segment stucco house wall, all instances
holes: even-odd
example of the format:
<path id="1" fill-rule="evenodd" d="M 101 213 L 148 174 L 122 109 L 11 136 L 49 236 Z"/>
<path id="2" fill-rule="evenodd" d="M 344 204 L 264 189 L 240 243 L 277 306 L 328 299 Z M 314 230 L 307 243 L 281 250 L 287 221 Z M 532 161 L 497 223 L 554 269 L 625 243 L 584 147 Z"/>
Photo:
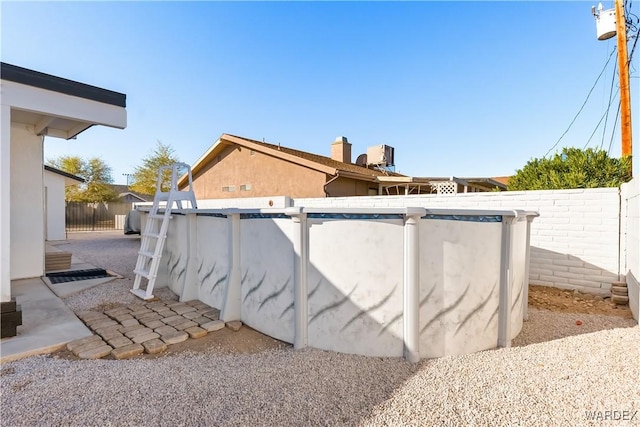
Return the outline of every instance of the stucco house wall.
<path id="1" fill-rule="evenodd" d="M 10 208 L 10 232 L 12 237 L 10 241 L 10 275 L 11 279 L 41 276 L 44 269 L 44 247 L 43 164 L 43 137 L 31 133 L 26 126 L 12 123 L 11 127 Z"/>
<path id="2" fill-rule="evenodd" d="M 44 272 L 44 242 L 45 238 L 43 141 L 45 136 L 72 139 L 92 126 L 101 125 L 122 129 L 126 128 L 126 95 L 86 84 L 0 62 L 1 71 L 0 76 L 0 232 L 0 302 L 11 301 L 11 280 L 41 276 Z"/>
<path id="3" fill-rule="evenodd" d="M 352 179 L 351 178 L 339 177 L 338 179 L 332 182 L 327 185 L 327 192 L 330 197 L 366 196 L 373 195 L 377 195 L 378 191 L 378 183 L 364 181 Z"/>
<path id="4" fill-rule="evenodd" d="M 65 221 L 65 188 L 66 184 L 65 177 L 45 169 L 44 172 L 44 207 L 46 220 L 45 225 L 45 239 L 49 241 L 62 240 L 66 240 Z"/>
<path id="5" fill-rule="evenodd" d="M 197 199 L 207 199 L 249 197 L 260 197 L 282 195 L 293 197 L 325 197 L 323 187 L 326 181 L 326 174 L 280 159 L 242 147 L 231 146 L 226 149 L 193 177 L 193 188 Z"/>

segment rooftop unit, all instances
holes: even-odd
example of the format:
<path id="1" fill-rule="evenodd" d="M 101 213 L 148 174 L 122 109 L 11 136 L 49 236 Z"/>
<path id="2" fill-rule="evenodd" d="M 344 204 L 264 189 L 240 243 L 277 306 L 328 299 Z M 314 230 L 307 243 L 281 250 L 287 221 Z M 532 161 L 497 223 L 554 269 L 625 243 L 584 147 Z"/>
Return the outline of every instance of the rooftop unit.
<path id="1" fill-rule="evenodd" d="M 367 148 L 367 165 L 374 165 L 386 167 L 395 165 L 394 160 L 394 148 L 390 146 L 382 144 L 382 145 L 371 146 Z"/>

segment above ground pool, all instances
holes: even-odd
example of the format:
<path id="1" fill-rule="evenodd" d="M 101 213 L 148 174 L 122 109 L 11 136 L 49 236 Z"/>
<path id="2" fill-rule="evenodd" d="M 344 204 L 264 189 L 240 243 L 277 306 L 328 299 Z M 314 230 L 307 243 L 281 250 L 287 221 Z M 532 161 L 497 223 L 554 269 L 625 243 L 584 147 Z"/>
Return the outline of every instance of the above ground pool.
<path id="1" fill-rule="evenodd" d="M 220 209 L 173 211 L 156 286 L 168 286 L 183 300 L 198 299 L 221 310 L 222 321 L 238 320 L 263 333 L 301 348 L 306 347 L 372 356 L 404 356 L 409 361 L 470 353 L 497 347 L 506 347 L 521 330 L 527 304 L 530 223 L 537 214 L 523 211 L 404 208 L 296 208 L 274 210 Z"/>

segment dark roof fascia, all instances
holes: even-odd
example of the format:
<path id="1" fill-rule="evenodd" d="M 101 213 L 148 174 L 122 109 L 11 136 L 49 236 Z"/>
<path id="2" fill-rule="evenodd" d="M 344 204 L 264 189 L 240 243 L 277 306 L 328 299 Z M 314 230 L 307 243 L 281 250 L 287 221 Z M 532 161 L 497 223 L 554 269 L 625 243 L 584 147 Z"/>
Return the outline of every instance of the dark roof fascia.
<path id="1" fill-rule="evenodd" d="M 46 165 L 44 165 L 44 169 L 50 172 L 69 178 L 83 183 L 87 181 L 84 179 L 80 177 L 66 172 L 50 166 Z"/>
<path id="2" fill-rule="evenodd" d="M 0 72 L 0 78 L 4 80 L 65 94 L 120 107 L 126 107 L 126 95 L 121 93 L 78 82 L 47 74 L 2 62 Z"/>

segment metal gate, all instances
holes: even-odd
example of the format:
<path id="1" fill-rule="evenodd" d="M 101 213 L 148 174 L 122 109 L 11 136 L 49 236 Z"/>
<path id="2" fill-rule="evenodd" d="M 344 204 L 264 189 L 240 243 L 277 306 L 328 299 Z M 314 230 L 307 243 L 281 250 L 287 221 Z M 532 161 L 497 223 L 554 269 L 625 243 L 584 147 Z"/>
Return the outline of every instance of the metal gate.
<path id="1" fill-rule="evenodd" d="M 101 231 L 123 229 L 124 222 L 124 218 L 129 211 L 132 210 L 132 203 L 128 202 L 96 202 L 92 203 L 80 202 L 71 202 L 67 201 L 65 209 L 65 221 L 66 231 Z"/>

